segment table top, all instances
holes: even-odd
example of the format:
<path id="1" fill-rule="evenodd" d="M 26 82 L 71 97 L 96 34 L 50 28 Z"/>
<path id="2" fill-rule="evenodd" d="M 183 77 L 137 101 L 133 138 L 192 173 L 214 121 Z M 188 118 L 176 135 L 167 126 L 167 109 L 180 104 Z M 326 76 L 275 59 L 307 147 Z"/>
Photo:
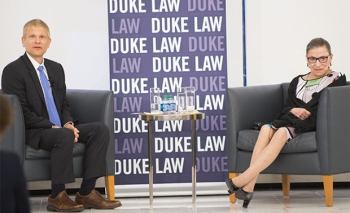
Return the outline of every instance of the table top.
<path id="1" fill-rule="evenodd" d="M 173 114 L 157 114 L 145 113 L 141 113 L 139 114 L 139 118 L 140 120 L 153 121 L 159 121 L 178 120 L 197 120 L 204 119 L 205 117 L 205 113 L 204 113 L 196 111 L 192 113 L 188 113 L 180 114 L 179 113 Z"/>

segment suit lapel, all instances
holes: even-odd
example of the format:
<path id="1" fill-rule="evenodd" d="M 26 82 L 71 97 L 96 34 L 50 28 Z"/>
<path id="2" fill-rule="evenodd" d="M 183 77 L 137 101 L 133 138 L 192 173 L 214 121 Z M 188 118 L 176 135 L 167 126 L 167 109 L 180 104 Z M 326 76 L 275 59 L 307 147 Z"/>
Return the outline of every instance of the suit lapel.
<path id="1" fill-rule="evenodd" d="M 26 52 L 23 56 L 24 63 L 25 63 L 29 71 L 29 73 L 31 77 L 37 91 L 40 97 L 45 104 L 47 104 L 46 103 L 43 92 L 41 84 L 37 74 L 36 70 L 26 54 Z"/>

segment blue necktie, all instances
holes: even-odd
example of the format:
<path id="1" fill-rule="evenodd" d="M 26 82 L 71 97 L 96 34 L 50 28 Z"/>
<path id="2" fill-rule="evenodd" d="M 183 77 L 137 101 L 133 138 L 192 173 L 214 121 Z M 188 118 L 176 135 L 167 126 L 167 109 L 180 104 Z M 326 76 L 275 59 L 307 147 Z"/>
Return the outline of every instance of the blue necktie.
<path id="1" fill-rule="evenodd" d="M 52 92 L 50 87 L 49 82 L 44 72 L 44 68 L 43 66 L 39 66 L 38 69 L 40 74 L 40 78 L 43 90 L 43 91 L 45 95 L 46 104 L 49 115 L 49 118 L 51 122 L 57 126 L 60 126 L 61 128 L 61 124 L 57 109 L 53 98 Z"/>

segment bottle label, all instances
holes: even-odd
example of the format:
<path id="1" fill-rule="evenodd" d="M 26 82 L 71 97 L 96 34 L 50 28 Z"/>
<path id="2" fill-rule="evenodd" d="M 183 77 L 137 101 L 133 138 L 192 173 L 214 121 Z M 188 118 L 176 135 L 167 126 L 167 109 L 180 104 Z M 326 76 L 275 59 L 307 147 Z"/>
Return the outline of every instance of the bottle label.
<path id="1" fill-rule="evenodd" d="M 161 112 L 165 114 L 170 113 L 176 113 L 177 108 L 176 107 L 176 101 L 174 100 L 172 95 L 164 95 L 163 98 L 162 103 L 161 101 L 160 108 Z"/>
<path id="2" fill-rule="evenodd" d="M 169 104 L 167 103 L 161 103 L 160 108 L 160 109 L 162 112 L 166 112 L 169 111 Z"/>
<path id="3" fill-rule="evenodd" d="M 173 102 L 169 104 L 169 111 L 174 112 L 176 112 L 176 103 Z"/>

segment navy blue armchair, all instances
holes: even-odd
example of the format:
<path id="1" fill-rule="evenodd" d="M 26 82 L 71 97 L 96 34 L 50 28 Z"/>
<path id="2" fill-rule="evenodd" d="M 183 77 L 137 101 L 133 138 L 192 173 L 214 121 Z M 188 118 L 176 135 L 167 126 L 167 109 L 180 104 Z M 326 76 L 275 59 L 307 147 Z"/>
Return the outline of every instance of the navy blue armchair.
<path id="1" fill-rule="evenodd" d="M 98 121 L 108 125 L 110 132 L 110 142 L 106 156 L 107 168 L 107 175 L 105 178 L 107 195 L 108 199 L 113 200 L 114 198 L 114 180 L 115 168 L 114 163 L 115 159 L 114 152 L 114 146 L 113 120 L 114 116 L 113 109 L 113 95 L 112 91 L 106 90 L 85 90 L 67 89 L 67 96 L 70 106 L 72 115 L 74 119 L 78 119 L 80 123 L 96 122 Z M 21 106 L 17 97 L 13 95 L 5 95 L 13 106 L 14 113 L 13 116 L 13 124 L 6 132 L 1 143 L 1 149 L 10 150 L 16 152 L 22 161 L 25 175 L 27 181 L 34 181 L 51 180 L 50 165 L 50 152 L 35 149 L 25 143 L 25 131 L 24 120 Z M 73 152 L 74 172 L 76 178 L 82 178 L 83 156 L 85 149 L 85 145 L 81 143 L 75 143 Z"/>
<path id="2" fill-rule="evenodd" d="M 303 175 L 320 175 L 323 177 L 325 200 L 326 206 L 333 206 L 333 175 L 337 174 L 350 172 L 350 81 L 347 86 L 327 88 L 322 92 L 320 99 L 317 117 L 317 128 L 315 132 L 304 133 L 299 135 L 286 144 L 277 158 L 271 165 L 262 172 L 264 174 L 282 174 L 282 183 L 283 195 L 288 196 L 290 191 L 290 175 L 294 174 Z M 287 95 L 288 83 L 283 84 L 229 88 L 226 92 L 227 116 L 228 170 L 231 178 L 246 170 L 249 166 L 252 153 L 258 134 L 258 130 L 250 130 L 250 123 L 257 121 L 264 121 L 269 122 L 273 120 L 279 111 L 281 112 Z M 231 194 L 230 201 L 235 202 L 236 198 Z"/>

